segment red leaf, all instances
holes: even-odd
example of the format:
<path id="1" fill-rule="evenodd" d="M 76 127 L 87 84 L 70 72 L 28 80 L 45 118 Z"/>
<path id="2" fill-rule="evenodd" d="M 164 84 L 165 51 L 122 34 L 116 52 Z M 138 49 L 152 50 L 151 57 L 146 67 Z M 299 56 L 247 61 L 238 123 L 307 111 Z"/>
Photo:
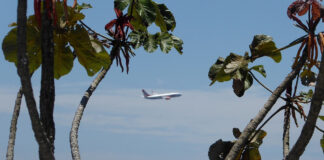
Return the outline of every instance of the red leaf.
<path id="1" fill-rule="evenodd" d="M 122 16 L 123 16 L 123 15 L 122 11 L 116 8 L 114 8 L 115 14 L 116 12 L 117 18 L 118 18 Z"/>
<path id="2" fill-rule="evenodd" d="M 312 19 L 314 20 L 318 20 L 316 19 L 321 18 L 321 12 L 320 7 L 321 9 L 321 4 L 316 1 L 313 1 L 312 4 Z"/>
<path id="3" fill-rule="evenodd" d="M 298 0 L 294 2 L 288 7 L 287 14 L 290 19 L 293 19 L 294 16 L 292 16 L 298 14 L 300 16 L 304 15 L 308 10 L 309 8 L 309 4 L 308 4 L 302 0 Z"/>
<path id="4" fill-rule="evenodd" d="M 36 20 L 37 21 L 39 28 L 41 25 L 41 1 L 39 0 L 34 0 L 34 9 Z"/>
<path id="5" fill-rule="evenodd" d="M 118 20 L 115 19 L 111 21 L 105 25 L 105 30 L 109 31 L 113 26 L 116 22 Z"/>

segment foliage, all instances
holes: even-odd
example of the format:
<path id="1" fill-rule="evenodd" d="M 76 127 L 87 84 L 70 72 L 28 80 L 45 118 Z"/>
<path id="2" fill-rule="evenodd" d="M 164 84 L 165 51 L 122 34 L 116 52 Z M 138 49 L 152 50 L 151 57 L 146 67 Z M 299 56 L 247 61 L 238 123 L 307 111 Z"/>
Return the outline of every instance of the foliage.
<path id="1" fill-rule="evenodd" d="M 84 4 L 74 9 L 68 6 L 68 17 L 65 16 L 63 2 L 56 2 L 56 14 L 58 19 L 58 23 L 54 28 L 54 75 L 57 80 L 62 76 L 68 74 L 71 70 L 73 66 L 73 62 L 76 57 L 81 65 L 85 68 L 89 76 L 92 76 L 102 68 L 107 68 L 110 63 L 110 59 L 108 54 L 101 43 L 91 37 L 85 28 L 77 23 L 77 21 L 81 20 L 85 17 L 80 11 L 84 8 L 92 7 Z M 27 52 L 29 59 L 29 67 L 31 73 L 37 70 L 41 64 L 40 32 L 40 28 L 34 16 L 29 16 L 27 24 Z M 17 63 L 16 52 L 17 54 L 17 46 L 16 42 L 17 36 L 16 32 L 18 28 L 14 27 L 7 35 L 4 39 L 2 45 L 3 52 L 6 60 L 10 62 Z"/>
<path id="2" fill-rule="evenodd" d="M 261 160 L 261 156 L 259 152 L 259 148 L 263 141 L 263 139 L 266 135 L 267 133 L 263 130 L 258 131 L 260 132 L 253 132 L 252 137 L 251 135 L 250 140 L 244 148 L 236 158 L 235 160 Z M 220 139 L 210 146 L 208 154 L 210 159 L 211 160 L 224 160 L 226 156 L 229 152 L 232 146 L 234 145 L 235 141 L 231 142 L 232 141 L 223 141 Z M 235 138 L 239 138 L 239 137 L 241 133 L 239 129 L 237 128 L 233 128 L 233 134 Z"/>
<path id="3" fill-rule="evenodd" d="M 262 76 L 266 77 L 266 72 L 263 65 L 259 65 L 248 68 L 248 64 L 253 62 L 257 59 L 266 56 L 272 58 L 276 62 L 280 62 L 281 58 L 281 52 L 276 48 L 275 44 L 270 36 L 264 35 L 256 35 L 253 40 L 250 46 L 251 56 L 247 51 L 243 57 L 234 53 L 230 53 L 230 55 L 224 59 L 225 58 L 219 57 L 217 60 L 210 68 L 208 75 L 210 80 L 212 81 L 210 85 L 213 85 L 216 81 L 221 82 L 228 81 L 233 79 L 233 84 L 232 86 L 235 94 L 240 97 L 243 96 L 245 91 L 250 88 L 253 83 L 253 79 L 252 70 L 256 71 L 262 75 Z"/>
<path id="4" fill-rule="evenodd" d="M 117 18 L 111 21 L 106 24 L 105 28 L 110 36 L 114 38 L 113 45 L 118 46 L 121 50 L 122 54 L 125 59 L 127 72 L 129 71 L 129 65 L 130 57 L 135 55 L 131 48 L 136 49 L 143 46 L 146 51 L 150 53 L 154 52 L 160 45 L 161 52 L 168 53 L 173 47 L 181 54 L 183 53 L 182 50 L 183 41 L 179 38 L 175 36 L 170 33 L 175 28 L 176 24 L 175 19 L 173 15 L 169 9 L 163 4 L 159 4 L 151 0 L 114 0 L 114 7 Z M 154 23 L 160 28 L 161 32 L 158 32 L 154 34 L 150 34 L 148 31 L 148 27 Z M 120 65 L 122 71 L 124 70 L 121 58 L 121 54 L 117 52 L 112 56 L 116 58 L 117 65 Z M 124 15 L 122 11 L 127 9 L 127 13 Z M 129 35 L 128 33 L 129 27 L 132 31 Z M 130 39 L 128 42 L 128 38 Z"/>

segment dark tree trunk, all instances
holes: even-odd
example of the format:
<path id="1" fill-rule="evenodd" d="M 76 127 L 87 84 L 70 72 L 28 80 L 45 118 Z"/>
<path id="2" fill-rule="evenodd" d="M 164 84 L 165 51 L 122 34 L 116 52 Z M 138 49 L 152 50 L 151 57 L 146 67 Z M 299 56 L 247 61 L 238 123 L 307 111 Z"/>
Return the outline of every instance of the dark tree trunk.
<path id="1" fill-rule="evenodd" d="M 53 160 L 54 158 L 49 140 L 48 140 L 41 123 L 40 120 L 34 96 L 31 82 L 31 78 L 28 66 L 28 59 L 26 51 L 27 46 L 26 45 L 26 25 L 27 19 L 26 15 L 27 5 L 27 0 L 18 0 L 17 26 L 17 44 L 18 48 L 17 57 L 17 65 L 18 75 L 20 76 L 21 84 L 30 117 L 34 134 L 40 149 L 39 152 L 41 160 Z"/>
<path id="2" fill-rule="evenodd" d="M 54 50 L 53 33 L 53 29 L 51 17 L 49 17 L 50 13 L 52 9 L 52 1 L 44 1 L 43 8 L 49 7 L 48 9 L 44 9 L 42 16 L 41 37 L 42 61 L 42 69 L 40 97 L 40 118 L 48 138 L 52 146 L 52 151 L 54 154 L 55 127 L 53 116 L 54 106 L 55 95 L 54 76 Z"/>

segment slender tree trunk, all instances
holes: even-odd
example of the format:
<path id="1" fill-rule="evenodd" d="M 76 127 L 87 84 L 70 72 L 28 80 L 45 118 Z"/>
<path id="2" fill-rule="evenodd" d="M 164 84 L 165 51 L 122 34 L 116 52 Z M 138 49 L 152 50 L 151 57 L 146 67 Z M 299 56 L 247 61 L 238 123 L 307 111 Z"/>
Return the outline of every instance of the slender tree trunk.
<path id="1" fill-rule="evenodd" d="M 324 56 L 322 56 L 319 72 L 316 83 L 314 94 L 312 98 L 310 109 L 307 118 L 300 135 L 298 139 L 286 158 L 286 160 L 298 160 L 303 153 L 313 134 L 317 119 L 318 119 L 319 113 L 321 109 L 324 98 Z"/>
<path id="2" fill-rule="evenodd" d="M 9 140 L 8 142 L 6 158 L 8 160 L 13 160 L 14 158 L 14 150 L 15 142 L 17 127 L 17 123 L 20 111 L 22 97 L 23 93 L 22 92 L 22 88 L 20 88 L 17 94 L 17 95 L 16 99 L 13 113 L 10 128 Z"/>
<path id="3" fill-rule="evenodd" d="M 292 102 L 288 101 L 286 102 L 286 106 L 284 114 L 284 118 L 283 133 L 283 160 L 288 155 L 290 144 L 289 146 L 289 142 L 290 136 L 289 138 L 290 128 L 290 107 L 291 103 Z M 291 81 L 289 85 L 288 83 L 288 86 L 286 90 L 287 99 L 291 99 L 290 98 L 292 95 L 292 83 Z"/>
<path id="4" fill-rule="evenodd" d="M 120 47 L 118 46 L 113 46 L 110 56 L 111 62 L 110 66 L 106 69 L 102 69 L 102 70 L 93 81 L 87 90 L 82 98 L 79 106 L 76 112 L 73 120 L 72 125 L 70 132 L 70 142 L 71 152 L 73 160 L 80 160 L 80 154 L 78 142 L 78 132 L 80 124 L 80 123 L 84 110 L 85 109 L 89 99 L 95 90 L 98 86 L 102 79 L 104 78 L 113 62 L 113 61 L 115 58 L 116 54 L 120 52 Z"/>
<path id="5" fill-rule="evenodd" d="M 247 125 L 239 138 L 231 149 L 229 153 L 226 157 L 225 159 L 228 160 L 234 160 L 240 152 L 241 148 L 245 146 L 250 136 L 257 127 L 259 125 L 276 102 L 279 97 L 282 93 L 287 87 L 288 85 L 299 73 L 306 60 L 307 56 L 307 47 L 305 47 L 304 51 L 303 49 L 303 54 L 301 58 L 295 68 L 287 75 L 283 81 L 275 90 L 264 105 L 264 106 L 254 118 L 254 119 L 250 121 L 248 125 Z"/>
<path id="6" fill-rule="evenodd" d="M 18 0 L 17 27 L 17 43 L 18 47 L 17 58 L 17 66 L 18 74 L 20 77 L 22 89 L 25 99 L 30 117 L 32 126 L 37 143 L 44 153 L 40 154 L 45 156 L 40 156 L 40 160 L 53 160 L 54 156 L 51 150 L 49 141 L 47 138 L 41 123 L 37 109 L 30 78 L 30 74 L 28 66 L 28 59 L 26 51 L 26 25 L 27 19 L 26 15 L 27 5 L 27 0 Z"/>
<path id="7" fill-rule="evenodd" d="M 55 95 L 54 76 L 54 50 L 53 33 L 53 29 L 51 17 L 49 17 L 50 13 L 52 9 L 52 1 L 43 1 L 43 8 L 46 8 L 42 14 L 41 38 L 42 62 L 41 86 L 40 95 L 40 118 L 48 138 L 52 146 L 52 151 L 54 154 L 55 127 L 53 116 L 54 108 Z M 49 8 L 46 7 L 49 6 Z"/>

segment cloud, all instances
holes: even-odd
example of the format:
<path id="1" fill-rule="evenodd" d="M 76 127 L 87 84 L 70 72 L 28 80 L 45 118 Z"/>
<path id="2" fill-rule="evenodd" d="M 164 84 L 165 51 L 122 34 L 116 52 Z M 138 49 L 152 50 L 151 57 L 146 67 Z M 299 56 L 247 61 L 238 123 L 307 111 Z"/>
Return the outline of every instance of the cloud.
<path id="1" fill-rule="evenodd" d="M 168 101 L 164 100 L 148 100 L 141 98 L 141 94 L 140 89 L 125 89 L 119 90 L 100 91 L 92 96 L 86 109 L 82 122 L 85 125 L 94 125 L 103 127 L 106 131 L 119 133 L 132 134 L 143 134 L 172 136 L 180 138 L 179 140 L 200 142 L 208 140 L 213 137 L 233 139 L 231 132 L 232 128 L 245 126 L 263 105 L 267 98 L 263 94 L 259 94 L 260 90 L 256 89 L 242 98 L 237 98 L 230 89 L 219 90 L 216 92 L 211 92 L 195 90 L 180 91 L 184 94 L 179 98 L 175 98 Z M 56 103 L 58 106 L 76 109 L 81 98 L 80 94 L 63 94 L 56 97 Z M 60 121 L 66 124 L 64 118 L 71 120 L 73 116 L 74 112 L 69 114 L 63 113 L 56 114 L 56 117 L 60 117 Z"/>

